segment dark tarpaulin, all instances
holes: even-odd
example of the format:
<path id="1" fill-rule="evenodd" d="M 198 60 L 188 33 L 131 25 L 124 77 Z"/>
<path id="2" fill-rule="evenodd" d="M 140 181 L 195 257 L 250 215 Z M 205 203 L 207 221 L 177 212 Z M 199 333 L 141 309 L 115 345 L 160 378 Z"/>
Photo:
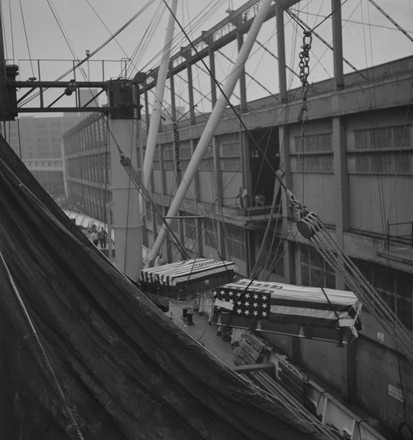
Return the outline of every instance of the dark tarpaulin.
<path id="1" fill-rule="evenodd" d="M 0 330 L 0 439 L 56 440 L 82 438 L 103 440 L 132 439 L 188 439 L 241 440 L 326 438 L 317 426 L 308 426 L 285 408 L 270 400 L 256 388 L 218 362 L 171 321 L 126 278 L 113 267 L 89 242 L 37 184 L 2 139 L 0 150 L 0 281 L 1 285 Z M 60 386 L 79 429 L 74 429 L 56 384 Z M 53 369 L 56 381 L 51 374 L 47 361 Z M 30 324 L 34 325 L 36 332 L 31 331 Z M 46 358 L 42 355 L 41 347 L 45 350 Z M 20 296 L 24 306 L 18 302 Z"/>

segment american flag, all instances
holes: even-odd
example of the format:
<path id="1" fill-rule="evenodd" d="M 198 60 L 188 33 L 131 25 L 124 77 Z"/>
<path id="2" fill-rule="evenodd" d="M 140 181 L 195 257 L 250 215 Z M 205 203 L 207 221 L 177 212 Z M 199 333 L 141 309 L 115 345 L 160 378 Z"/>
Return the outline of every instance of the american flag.
<path id="1" fill-rule="evenodd" d="M 357 337 L 357 328 L 360 324 L 359 315 L 361 308 L 361 304 L 353 292 L 285 284 L 274 282 L 255 281 L 246 279 L 242 279 L 235 282 L 223 285 L 214 290 L 215 306 L 221 309 L 219 315 L 220 325 L 231 327 L 249 329 L 300 337 L 305 337 L 336 342 L 342 344 L 344 340 L 350 341 Z"/>
<path id="2" fill-rule="evenodd" d="M 240 291 L 242 292 L 236 290 L 223 288 L 219 288 L 214 291 L 215 302 L 215 306 L 223 308 L 227 310 L 231 310 L 235 316 L 257 319 L 264 319 L 270 317 L 270 300 L 271 296 L 270 291 L 267 292 L 260 290 L 259 293 L 250 290 Z"/>

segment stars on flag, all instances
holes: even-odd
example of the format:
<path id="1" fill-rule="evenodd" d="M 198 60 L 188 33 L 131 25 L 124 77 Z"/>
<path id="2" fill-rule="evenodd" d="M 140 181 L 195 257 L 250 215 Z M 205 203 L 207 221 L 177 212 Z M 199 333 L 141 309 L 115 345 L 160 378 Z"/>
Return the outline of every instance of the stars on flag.
<path id="1" fill-rule="evenodd" d="M 241 317 L 259 319 L 264 319 L 269 317 L 270 309 L 270 292 L 260 292 L 238 291 L 233 289 L 223 288 L 219 288 L 214 291 L 214 296 L 220 303 L 220 307 L 221 305 L 224 309 L 227 302 L 228 306 L 228 309 L 232 310 L 234 314 Z"/>

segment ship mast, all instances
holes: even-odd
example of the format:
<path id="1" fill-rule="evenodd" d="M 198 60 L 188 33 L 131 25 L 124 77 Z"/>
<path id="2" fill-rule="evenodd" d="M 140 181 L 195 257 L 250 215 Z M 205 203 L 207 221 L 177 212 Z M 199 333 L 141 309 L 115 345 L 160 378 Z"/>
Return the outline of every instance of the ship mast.
<path id="1" fill-rule="evenodd" d="M 168 25 L 165 38 L 164 53 L 158 73 L 154 102 L 151 117 L 146 146 L 143 168 L 143 183 L 146 189 L 149 189 L 149 184 L 153 159 L 155 151 L 157 138 L 162 111 L 162 106 L 170 56 L 174 29 L 175 15 L 177 7 L 177 0 L 172 0 Z"/>
<path id="2" fill-rule="evenodd" d="M 198 167 L 209 145 L 224 112 L 226 107 L 228 98 L 232 93 L 239 78 L 242 72 L 242 67 L 246 61 L 260 29 L 267 16 L 271 6 L 272 0 L 264 0 L 256 16 L 245 41 L 241 48 L 236 61 L 211 114 L 189 164 L 176 193 L 166 217 L 166 220 L 169 225 L 172 221 L 172 217 L 176 216 L 186 194 L 193 179 L 196 174 Z M 158 233 L 157 237 L 148 257 L 147 266 L 152 265 L 162 245 L 166 233 L 166 229 L 163 225 Z"/>

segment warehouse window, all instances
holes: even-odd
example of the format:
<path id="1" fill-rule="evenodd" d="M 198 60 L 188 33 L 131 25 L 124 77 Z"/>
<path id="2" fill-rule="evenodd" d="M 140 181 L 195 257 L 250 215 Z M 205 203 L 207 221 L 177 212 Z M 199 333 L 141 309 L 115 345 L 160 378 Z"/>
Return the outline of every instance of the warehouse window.
<path id="1" fill-rule="evenodd" d="M 196 239 L 196 222 L 195 218 L 186 217 L 185 219 L 184 217 L 184 228 L 185 238 L 191 239 L 194 240 Z M 185 214 L 189 216 L 191 214 Z"/>
<path id="2" fill-rule="evenodd" d="M 295 142 L 295 154 L 291 154 L 292 164 L 292 169 L 296 172 L 321 173 L 329 173 L 333 172 L 333 157 L 331 133 L 324 133 L 320 134 L 316 134 L 303 136 L 297 136 L 294 138 Z"/>
<path id="3" fill-rule="evenodd" d="M 397 315 L 400 320 L 409 330 L 413 330 L 413 280 L 410 276 L 400 271 L 369 263 L 364 262 L 360 260 L 354 260 L 360 271 L 375 289 L 393 312 Z"/>
<path id="4" fill-rule="evenodd" d="M 366 129 L 354 131 L 354 151 L 349 151 L 349 172 L 366 174 L 370 173 L 379 174 L 398 174 L 402 173 L 409 174 L 413 172 L 413 153 L 411 149 L 411 126 L 392 126 Z"/>
<path id="5" fill-rule="evenodd" d="M 244 230 L 240 228 L 230 225 L 226 225 L 226 232 L 228 251 L 230 256 L 238 258 L 246 261 L 246 252 L 245 237 Z"/>
<path id="6" fill-rule="evenodd" d="M 335 288 L 335 274 L 333 268 L 325 262 L 318 252 L 314 248 L 307 246 L 301 246 L 300 250 L 301 270 L 301 283 L 305 286 L 320 287 Z"/>
<path id="7" fill-rule="evenodd" d="M 223 143 L 221 146 L 221 157 L 220 162 L 222 171 L 239 171 L 241 168 L 241 159 L 240 155 L 241 150 L 238 142 L 234 143 Z"/>
<path id="8" fill-rule="evenodd" d="M 205 245 L 218 249 L 218 241 L 217 228 L 216 224 L 213 220 L 209 219 L 205 219 L 204 222 L 204 239 Z"/>

